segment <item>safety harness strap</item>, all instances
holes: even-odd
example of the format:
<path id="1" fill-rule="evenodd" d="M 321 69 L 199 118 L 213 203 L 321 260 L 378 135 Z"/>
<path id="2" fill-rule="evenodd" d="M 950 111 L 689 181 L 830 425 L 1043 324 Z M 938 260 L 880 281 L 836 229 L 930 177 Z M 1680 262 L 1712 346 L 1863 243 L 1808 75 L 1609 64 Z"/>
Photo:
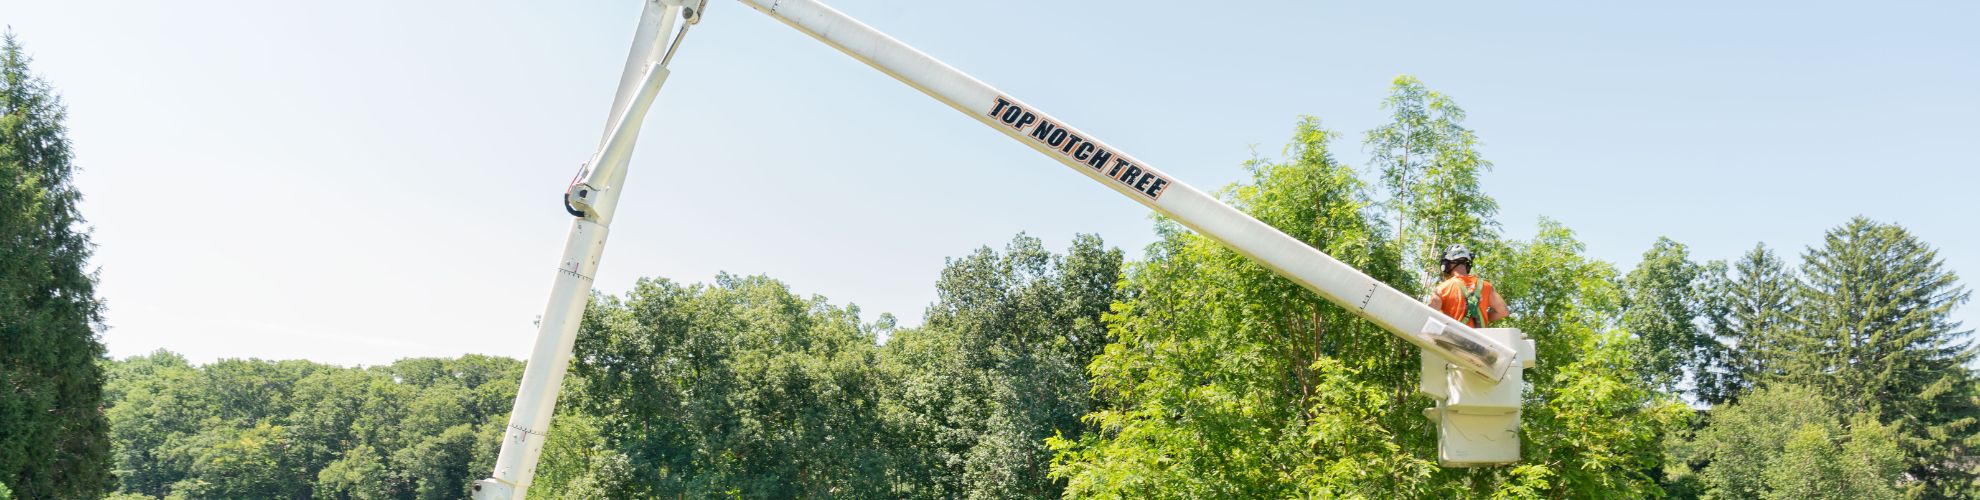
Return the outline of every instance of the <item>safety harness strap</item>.
<path id="1" fill-rule="evenodd" d="M 1479 328 L 1483 327 L 1485 315 L 1481 313 L 1481 300 L 1478 287 L 1463 284 L 1462 289 L 1466 313 L 1466 320 L 1472 327 Z"/>

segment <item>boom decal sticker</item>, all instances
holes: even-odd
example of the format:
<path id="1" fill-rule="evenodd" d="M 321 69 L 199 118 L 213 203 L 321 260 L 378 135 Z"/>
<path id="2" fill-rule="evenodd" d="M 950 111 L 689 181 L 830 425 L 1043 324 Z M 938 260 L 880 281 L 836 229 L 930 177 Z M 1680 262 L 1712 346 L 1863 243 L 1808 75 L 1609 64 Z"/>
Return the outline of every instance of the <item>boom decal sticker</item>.
<path id="1" fill-rule="evenodd" d="M 1094 170 L 1153 200 L 1158 200 L 1172 182 L 1151 169 L 1136 164 L 1088 139 L 1076 135 L 1062 125 L 1053 123 L 1039 115 L 1016 104 L 1013 100 L 999 96 L 988 115 L 1022 133 L 1029 127 L 1031 131 L 1025 135 L 1036 142 Z"/>

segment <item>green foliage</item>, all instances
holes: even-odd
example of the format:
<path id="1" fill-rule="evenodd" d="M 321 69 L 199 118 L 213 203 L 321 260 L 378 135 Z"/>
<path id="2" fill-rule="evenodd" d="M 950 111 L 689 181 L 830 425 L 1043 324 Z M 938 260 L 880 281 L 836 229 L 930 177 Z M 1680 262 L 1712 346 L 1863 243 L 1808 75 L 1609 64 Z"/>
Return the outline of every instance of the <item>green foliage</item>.
<path id="1" fill-rule="evenodd" d="M 105 351 L 95 336 L 102 305 L 94 295 L 95 277 L 86 267 L 93 248 L 78 207 L 81 195 L 70 182 L 75 169 L 64 126 L 65 108 L 48 83 L 30 73 L 29 58 L 10 30 L 0 45 L 0 479 L 22 498 L 79 498 L 103 496 L 111 486 L 108 422 L 101 410 L 103 375 L 95 360 Z"/>
<path id="2" fill-rule="evenodd" d="M 1054 439 L 1055 473 L 1069 480 L 1068 494 L 1083 496 L 1226 497 L 1348 496 L 1353 497 L 1502 497 L 1645 496 L 1660 492 L 1649 472 L 1660 464 L 1660 438 L 1689 414 L 1680 404 L 1638 384 L 1626 337 L 1615 329 L 1622 307 L 1613 267 L 1581 257 L 1581 246 L 1564 227 L 1543 220 L 1542 235 L 1531 241 L 1493 244 L 1494 277 L 1518 314 L 1511 322 L 1541 342 L 1540 367 L 1526 375 L 1531 387 L 1525 421 L 1524 464 L 1513 468 L 1439 469 L 1434 462 L 1434 434 L 1420 412 L 1432 402 L 1416 394 L 1417 359 L 1414 348 L 1207 238 L 1162 221 L 1146 261 L 1129 266 L 1126 298 L 1107 318 L 1116 341 L 1088 368 L 1107 404 L 1087 416 L 1101 431 L 1078 439 Z M 1379 278 L 1398 284 L 1418 275 L 1403 265 L 1367 201 L 1361 180 L 1326 153 L 1328 134 L 1310 119 L 1300 123 L 1284 162 L 1251 161 L 1251 179 L 1226 191 L 1229 203 Z"/>
<path id="3" fill-rule="evenodd" d="M 342 457 L 330 463 L 318 472 L 314 489 L 315 496 L 321 498 L 340 498 L 358 500 L 381 500 L 393 497 L 390 476 L 382 455 L 369 445 L 359 445 L 354 448 L 345 451 Z"/>
<path id="4" fill-rule="evenodd" d="M 1382 206 L 1395 217 L 1394 224 L 1398 237 L 1392 239 L 1407 268 L 1428 271 L 1420 277 L 1427 279 L 1441 270 L 1434 269 L 1443 249 L 1453 244 L 1464 244 L 1478 253 L 1496 242 L 1496 201 L 1484 194 L 1478 176 L 1493 166 L 1477 152 L 1479 141 L 1474 132 L 1461 125 L 1466 114 L 1450 97 L 1428 88 L 1414 76 L 1402 75 L 1393 80 L 1390 94 L 1381 105 L 1392 113 L 1390 122 L 1367 132 L 1364 141 L 1381 186 L 1388 196 Z M 1403 290 L 1410 293 L 1418 283 L 1406 282 Z"/>
<path id="5" fill-rule="evenodd" d="M 882 429 L 877 414 L 883 384 L 875 369 L 877 348 L 871 331 L 859 323 L 856 308 L 831 306 L 821 298 L 801 299 L 770 278 L 720 275 L 714 285 L 680 286 L 664 280 L 640 280 L 624 301 L 610 296 L 594 302 L 583 323 L 572 370 L 586 381 L 583 409 L 596 417 L 608 445 L 633 463 L 621 481 L 599 486 L 613 497 L 744 495 L 748 496 L 874 496 L 884 491 L 887 456 L 879 440 Z"/>
<path id="6" fill-rule="evenodd" d="M 1659 238 L 1645 254 L 1641 263 L 1627 275 L 1625 283 L 1628 307 L 1623 316 L 1623 327 L 1637 338 L 1633 352 L 1643 370 L 1644 380 L 1668 392 L 1689 388 L 1694 397 L 1698 395 L 1699 382 L 1708 375 L 1712 355 L 1717 352 L 1716 342 L 1702 326 L 1699 316 L 1705 304 L 1701 296 L 1701 277 L 1708 275 L 1708 268 L 1691 261 L 1686 246 L 1666 238 Z"/>
<path id="7" fill-rule="evenodd" d="M 114 465 L 122 493 L 151 497 L 246 498 L 456 498 L 466 495 L 467 481 L 485 472 L 494 458 L 479 456 L 477 426 L 506 415 L 522 366 L 514 360 L 471 355 L 456 359 L 406 359 L 392 365 L 370 368 L 341 368 L 300 361 L 224 360 L 196 368 L 174 353 L 162 352 L 105 363 Z"/>
<path id="8" fill-rule="evenodd" d="M 1716 408 L 1710 413 L 1710 424 L 1698 431 L 1692 441 L 1678 445 L 1677 457 L 1682 468 L 1673 472 L 1674 476 L 1693 474 L 1694 467 L 1706 490 L 1715 497 L 1736 498 L 1759 498 L 1768 490 L 1764 472 L 1783 452 L 1793 433 L 1805 426 L 1835 425 L 1829 403 L 1816 392 L 1802 386 L 1784 385 L 1747 395 L 1738 403 Z"/>
<path id="9" fill-rule="evenodd" d="M 1660 492 L 1652 473 L 1662 464 L 1661 440 L 1684 424 L 1692 413 L 1672 396 L 1641 383 L 1633 343 L 1637 341 L 1619 328 L 1625 294 L 1613 265 L 1584 257 L 1585 248 L 1568 228 L 1552 220 L 1542 219 L 1533 240 L 1507 242 L 1503 254 L 1490 255 L 1490 261 L 1501 263 L 1494 277 L 1510 309 L 1517 312 L 1503 326 L 1518 328 L 1535 340 L 1539 349 L 1537 364 L 1524 375 L 1529 387 L 1523 419 L 1523 466 L 1497 470 L 1497 495 L 1511 495 L 1524 490 L 1543 491 L 1546 497 L 1654 496 Z M 1525 486 L 1526 482 L 1544 478 L 1545 486 Z"/>
<path id="10" fill-rule="evenodd" d="M 1823 242 L 1804 253 L 1798 279 L 1762 245 L 1735 262 L 1730 277 L 1709 265 L 1703 268 L 1701 296 L 1691 300 L 1715 339 L 1703 357 L 1714 365 L 1699 381 L 1700 400 L 1721 404 L 1711 412 L 1710 423 L 1694 435 L 1673 441 L 1670 485 L 1695 483 L 1699 493 L 1720 497 L 1794 497 L 1877 498 L 1900 494 L 1928 499 L 1976 495 L 1976 447 L 1980 447 L 1980 400 L 1974 396 L 1980 377 L 1973 372 L 1974 346 L 1949 314 L 1969 296 L 1932 249 L 1900 227 L 1858 218 L 1828 232 Z M 1670 277 L 1682 256 L 1664 251 L 1662 260 L 1646 259 L 1644 275 Z M 1683 308 L 1654 300 L 1635 304 L 1650 318 Z M 1692 347 L 1677 335 L 1663 335 L 1665 351 Z M 1644 296 L 1658 296 L 1658 280 L 1646 280 Z M 1670 322 L 1641 321 L 1637 324 L 1660 328 Z"/>
<path id="11" fill-rule="evenodd" d="M 541 456 L 535 476 L 527 496 L 531 498 L 560 498 L 558 494 L 570 492 L 579 480 L 586 478 L 595 470 L 602 468 L 610 452 L 604 448 L 596 418 L 586 414 L 569 410 L 570 406 L 559 402 L 560 413 L 555 416 Z M 579 496 L 570 498 L 587 498 Z"/>
<path id="12" fill-rule="evenodd" d="M 1843 411 L 1856 412 L 1895 424 L 1901 431 L 1899 438 L 1910 458 L 1906 473 L 1924 483 L 1924 494 L 1947 497 L 1980 494 L 1974 483 L 1980 474 L 1980 403 L 1971 394 L 1980 377 L 1971 370 L 1976 354 L 1969 337 L 1951 317 L 1951 311 L 1970 296 L 1933 249 L 1901 227 L 1858 217 L 1827 233 L 1822 243 L 1805 253 L 1801 270 L 1805 285 L 1801 288 L 1795 317 L 1800 324 L 1780 358 L 1784 380 L 1817 387 Z"/>
<path id="13" fill-rule="evenodd" d="M 898 446 L 893 469 L 894 494 L 926 498 L 962 496 L 966 488 L 963 476 L 978 441 L 984 435 L 985 417 L 991 413 L 983 371 L 965 368 L 960 336 L 948 330 L 922 328 L 893 331 L 882 350 L 881 369 L 890 383 L 881 416 L 893 430 L 891 438 L 913 446 Z"/>
<path id="14" fill-rule="evenodd" d="M 1106 317 L 1115 340 L 1089 367 L 1096 388 L 1109 402 L 1086 417 L 1101 430 L 1078 439 L 1055 439 L 1055 474 L 1068 479 L 1070 496 L 1281 497 L 1307 492 L 1421 492 L 1422 482 L 1436 467 L 1424 458 L 1424 440 L 1397 442 L 1396 435 L 1428 436 L 1421 416 L 1396 418 L 1397 413 L 1418 411 L 1425 401 L 1399 406 L 1408 395 L 1402 368 L 1416 363 L 1414 352 L 1402 349 L 1388 335 L 1222 246 L 1163 220 L 1157 227 L 1164 239 L 1150 246 L 1148 260 L 1130 266 L 1126 283 L 1130 295 Z M 1225 191 L 1227 201 L 1346 262 L 1395 281 L 1404 278 L 1379 225 L 1369 216 L 1364 187 L 1351 169 L 1334 161 L 1325 146 L 1330 134 L 1310 119 L 1301 122 L 1284 162 L 1249 161 L 1250 181 Z M 1395 433 L 1395 424 L 1407 423 L 1415 433 Z M 1410 444 L 1418 453 L 1398 453 Z"/>
<path id="15" fill-rule="evenodd" d="M 625 299 L 601 298 L 592 308 L 531 495 L 546 498 L 652 497 L 672 495 L 994 497 L 1058 495 L 1064 485 L 1049 478 L 1045 437 L 1084 433 L 1080 419 L 1093 400 L 1081 367 L 1107 340 L 1098 316 L 1115 298 L 1122 254 L 1085 235 L 1063 256 L 1043 251 L 1036 239 L 1020 236 L 1001 254 L 987 250 L 951 262 L 926 327 L 896 331 L 890 317 L 875 325 L 859 325 L 855 309 L 797 297 L 772 279 L 723 277 L 716 284 L 687 287 L 647 280 Z M 176 354 L 163 351 L 105 364 L 117 469 L 125 494 L 147 497 L 244 498 L 457 498 L 493 461 L 521 365 L 501 358 L 409 359 L 374 368 L 339 368 L 298 361 L 225 360 L 195 367 Z M 895 335 L 885 350 L 874 342 L 878 330 Z"/>
<path id="16" fill-rule="evenodd" d="M 1732 267 L 1730 279 L 1714 267 L 1708 267 L 1704 281 L 1703 313 L 1720 350 L 1710 356 L 1714 367 L 1700 380 L 1699 399 L 1710 404 L 1735 402 L 1740 395 L 1757 388 L 1765 380 L 1778 379 L 1786 374 L 1779 364 L 1788 353 L 1787 342 L 1795 324 L 1795 307 L 1796 279 L 1772 251 L 1762 244 L 1742 256 Z"/>
<path id="17" fill-rule="evenodd" d="M 184 478 L 188 471 L 185 464 L 161 465 L 170 456 L 165 452 L 169 444 L 200 431 L 208 403 L 199 400 L 199 372 L 178 355 L 161 350 L 146 356 L 107 363 L 108 382 L 105 388 L 106 400 L 111 406 L 106 412 L 111 423 L 110 432 L 113 443 L 113 467 L 122 491 L 160 497 L 170 492 L 170 485 Z"/>
<path id="18" fill-rule="evenodd" d="M 1841 464 L 1834 460 L 1834 447 L 1830 440 L 1830 432 L 1826 427 L 1814 424 L 1806 424 L 1793 432 L 1780 454 L 1768 463 L 1762 476 L 1770 488 L 1762 498 L 1773 500 L 1828 498 L 1833 491 L 1829 481 L 1841 475 Z M 1836 498 L 1870 498 L 1837 496 Z"/>
<path id="19" fill-rule="evenodd" d="M 1106 248 L 1098 237 L 1079 235 L 1063 257 L 1044 250 L 1037 238 L 1019 234 L 1000 254 L 985 248 L 947 263 L 937 284 L 940 299 L 930 308 L 926 327 L 902 334 L 910 342 L 888 343 L 887 364 L 897 379 L 896 387 L 912 387 L 888 398 L 900 407 L 891 413 L 900 432 L 931 437 L 943 447 L 927 447 L 921 455 L 909 455 L 900 480 L 921 495 L 984 498 L 1059 496 L 1063 484 L 1046 476 L 1051 455 L 1044 443 L 1048 436 L 1080 437 L 1088 428 L 1078 419 L 1094 406 L 1084 367 L 1107 343 L 1107 331 L 1100 318 L 1113 302 L 1121 274 L 1121 250 Z M 943 405 L 930 405 L 923 400 L 937 391 L 951 391 Z M 943 344 L 952 357 L 922 349 L 931 344 Z"/>
<path id="20" fill-rule="evenodd" d="M 1898 446 L 1895 426 L 1882 424 L 1864 414 L 1841 420 L 1829 400 L 1810 387 L 1779 383 L 1745 395 L 1740 401 L 1713 409 L 1710 423 L 1688 439 L 1675 439 L 1670 475 L 1678 481 L 1697 480 L 1704 495 L 1713 498 L 1846 499 L 1900 497 L 1905 457 Z"/>
<path id="21" fill-rule="evenodd" d="M 247 429 L 224 427 L 194 436 L 183 448 L 189 459 L 189 478 L 173 484 L 173 492 L 197 498 L 300 498 L 308 496 L 309 482 L 306 477 L 300 477 L 292 456 L 288 453 L 292 447 L 282 427 L 262 423 Z"/>
<path id="22" fill-rule="evenodd" d="M 898 330 L 887 315 L 877 324 L 859 325 L 856 309 L 831 306 L 821 298 L 802 299 L 769 278 L 720 276 L 714 285 L 681 286 L 662 280 L 642 280 L 626 298 L 600 297 L 586 316 L 572 372 L 583 381 L 574 400 L 578 426 L 562 437 L 555 426 L 545 464 L 546 480 L 571 490 L 615 497 L 738 495 L 769 496 L 1056 497 L 1063 485 L 1048 477 L 1045 437 L 1084 433 L 1080 419 L 1093 400 L 1081 367 L 1107 343 L 1099 315 L 1114 301 L 1122 256 L 1094 237 L 1080 236 L 1064 256 L 1044 250 L 1037 239 L 1019 235 L 1001 254 L 986 248 L 946 265 L 924 327 Z M 884 348 L 874 342 L 881 331 L 891 336 Z"/>
<path id="23" fill-rule="evenodd" d="M 1108 342 L 1101 316 L 1116 299 L 1123 256 L 1119 249 L 1108 249 L 1097 236 L 1079 235 L 1064 256 L 1046 251 L 1038 239 L 1019 234 L 1000 254 L 987 248 L 948 262 L 936 285 L 939 300 L 928 309 L 925 327 L 898 332 L 883 350 L 883 368 L 892 382 L 884 411 L 892 431 L 924 446 L 898 447 L 895 494 L 911 496 L 993 498 L 1060 496 L 1063 483 L 1048 477 L 1051 453 L 1044 440 L 1053 436 L 1078 437 L 1088 430 L 1079 419 L 1095 404 L 1083 368 Z"/>
<path id="24" fill-rule="evenodd" d="M 1859 415 L 1851 418 L 1846 439 L 1840 450 L 1838 478 L 1828 484 L 1843 484 L 1843 498 L 1898 498 L 1900 493 L 1892 484 L 1902 481 L 1906 458 L 1899 446 L 1896 426 L 1881 424 L 1871 418 Z"/>

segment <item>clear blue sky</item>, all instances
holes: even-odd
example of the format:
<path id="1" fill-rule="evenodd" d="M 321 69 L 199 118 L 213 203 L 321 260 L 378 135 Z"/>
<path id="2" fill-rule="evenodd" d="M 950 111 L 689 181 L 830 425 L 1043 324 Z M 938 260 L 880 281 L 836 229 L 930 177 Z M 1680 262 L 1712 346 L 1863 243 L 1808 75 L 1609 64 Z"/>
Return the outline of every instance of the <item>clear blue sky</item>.
<path id="1" fill-rule="evenodd" d="M 832 4 L 1205 190 L 1237 180 L 1243 159 L 1277 154 L 1299 114 L 1315 115 L 1343 134 L 1334 151 L 1362 166 L 1361 133 L 1384 119 L 1378 104 L 1393 76 L 1412 73 L 1465 106 L 1495 169 L 1484 180 L 1511 237 L 1529 236 L 1542 215 L 1576 229 L 1593 255 L 1628 269 L 1660 234 L 1690 245 L 1697 259 L 1730 259 L 1761 241 L 1791 257 L 1855 214 L 1905 225 L 1934 245 L 1969 285 L 1980 275 L 1975 138 L 1980 136 L 1980 8 L 1969 2 L 1430 3 L 1426 2 L 940 2 L 840 0 Z M 246 356 L 374 364 L 408 356 L 527 355 L 568 221 L 554 200 L 596 143 L 640 5 L 637 1 L 41 2 L 2 0 L 0 12 L 65 99 L 106 299 L 109 352 L 120 357 L 168 347 L 197 361 Z M 646 128 L 597 286 L 621 293 L 639 276 L 703 282 L 719 271 L 769 274 L 804 292 L 918 323 L 944 259 L 1027 232 L 1060 249 L 1078 232 L 1096 233 L 1136 255 L 1152 238 L 1146 210 L 842 55 L 733 1 L 716 0 L 689 37 Z"/>

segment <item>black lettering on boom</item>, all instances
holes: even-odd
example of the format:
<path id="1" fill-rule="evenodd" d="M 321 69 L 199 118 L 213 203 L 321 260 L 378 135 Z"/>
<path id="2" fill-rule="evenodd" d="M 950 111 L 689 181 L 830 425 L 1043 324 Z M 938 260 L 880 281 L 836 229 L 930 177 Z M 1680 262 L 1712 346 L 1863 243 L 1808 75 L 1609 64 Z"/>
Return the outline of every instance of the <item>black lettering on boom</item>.
<path id="1" fill-rule="evenodd" d="M 1137 166 L 1130 164 L 1119 179 L 1122 183 L 1132 186 L 1141 175 L 1144 172 Z"/>
<path id="2" fill-rule="evenodd" d="M 1087 160 L 1087 165 L 1097 171 L 1105 166 L 1114 154 L 1104 149 L 1098 149 L 1093 154 L 1091 159 Z"/>
<path id="3" fill-rule="evenodd" d="M 1159 199 L 1172 184 L 1170 180 L 1131 162 L 1089 138 L 1079 136 L 1063 125 L 1053 123 L 1042 115 L 1020 106 L 1013 100 L 998 95 L 987 115 L 1022 133 L 1027 126 L 1037 125 L 1026 134 L 1041 145 L 1057 150 L 1062 156 L 1093 169 L 1118 183 L 1152 199 Z"/>
<path id="4" fill-rule="evenodd" d="M 1074 154 L 1075 148 L 1085 141 L 1082 138 L 1074 134 L 1068 133 L 1067 143 L 1059 149 L 1066 154 Z"/>

